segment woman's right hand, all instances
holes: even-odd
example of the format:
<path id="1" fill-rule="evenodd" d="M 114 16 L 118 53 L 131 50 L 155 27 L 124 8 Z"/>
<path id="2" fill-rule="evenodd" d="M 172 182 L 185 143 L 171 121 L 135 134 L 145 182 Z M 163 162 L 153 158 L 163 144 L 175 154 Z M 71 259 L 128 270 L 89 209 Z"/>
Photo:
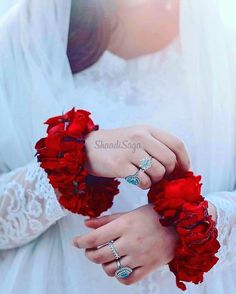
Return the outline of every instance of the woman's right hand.
<path id="1" fill-rule="evenodd" d="M 136 173 L 139 169 L 140 160 L 152 157 L 153 159 L 153 163 L 151 168 L 144 172 L 139 172 L 139 177 L 141 181 L 140 188 L 145 189 L 150 188 L 151 184 L 159 181 L 167 174 L 172 173 L 176 165 L 187 171 L 190 166 L 189 158 L 183 142 L 174 136 L 151 126 L 141 125 L 143 126 L 138 126 L 107 130 L 101 130 L 95 131 L 89 134 L 86 139 L 86 146 L 88 158 L 87 167 L 91 175 L 103 177 L 116 178 L 123 178 Z"/>

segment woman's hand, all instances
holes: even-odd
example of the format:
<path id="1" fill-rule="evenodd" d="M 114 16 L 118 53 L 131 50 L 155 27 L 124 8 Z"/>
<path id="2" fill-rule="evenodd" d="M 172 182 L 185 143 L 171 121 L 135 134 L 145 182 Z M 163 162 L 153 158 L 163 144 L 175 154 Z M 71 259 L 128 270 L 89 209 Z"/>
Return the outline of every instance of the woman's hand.
<path id="1" fill-rule="evenodd" d="M 154 210 L 152 205 L 148 205 L 137 209 L 129 213 L 114 215 L 86 221 L 86 226 L 96 229 L 88 234 L 74 239 L 74 246 L 86 249 L 86 255 L 89 260 L 95 263 L 102 265 L 104 270 L 108 276 L 115 277 L 116 265 L 115 259 L 109 247 L 105 246 L 99 249 L 97 247 L 113 240 L 116 248 L 121 257 L 121 262 L 122 266 L 128 266 L 134 270 L 128 279 L 118 279 L 122 283 L 128 285 L 135 283 L 141 280 L 151 272 L 160 267 L 167 264 L 173 259 L 177 236 L 175 232 L 172 228 L 165 228 L 160 224 L 158 215 Z"/>
<path id="2" fill-rule="evenodd" d="M 108 242 L 114 240 L 114 245 L 121 257 L 121 262 L 122 266 L 128 266 L 132 268 L 133 272 L 128 279 L 118 279 L 122 283 L 128 285 L 135 283 L 145 278 L 148 274 L 162 266 L 168 264 L 174 257 L 175 248 L 178 237 L 174 229 L 164 227 L 160 224 L 158 215 L 154 210 L 151 204 L 139 208 L 128 213 L 118 214 L 88 220 L 85 222 L 86 226 L 94 229 L 91 233 L 74 239 L 75 246 L 86 250 L 86 255 L 89 260 L 97 264 L 101 264 L 107 275 L 111 277 L 115 277 L 116 265 L 115 259 L 108 245 L 98 249 L 96 248 Z M 215 206 L 209 202 L 209 213 L 216 222 L 217 214 Z"/>
<path id="3" fill-rule="evenodd" d="M 190 163 L 188 155 L 183 142 L 174 136 L 150 126 L 134 126 L 136 127 L 131 127 L 109 130 L 101 130 L 90 133 L 86 139 L 86 146 L 88 158 L 87 168 L 88 168 L 90 174 L 101 177 L 122 178 L 135 174 L 139 169 L 140 160 L 152 157 L 153 159 L 153 165 L 145 172 L 140 172 L 139 177 L 141 181 L 140 188 L 145 189 L 150 188 L 151 184 L 160 181 L 166 174 L 170 174 L 174 169 L 177 163 L 183 170 L 188 170 Z"/>

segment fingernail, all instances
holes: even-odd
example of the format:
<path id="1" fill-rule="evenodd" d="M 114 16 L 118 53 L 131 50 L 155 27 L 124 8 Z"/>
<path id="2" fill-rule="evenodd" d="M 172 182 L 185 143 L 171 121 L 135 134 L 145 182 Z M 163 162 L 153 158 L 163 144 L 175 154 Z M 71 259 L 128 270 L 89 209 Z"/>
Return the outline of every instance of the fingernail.
<path id="1" fill-rule="evenodd" d="M 111 215 L 105 215 L 98 217 L 93 220 L 101 220 L 101 219 L 109 217 Z"/>
<path id="2" fill-rule="evenodd" d="M 86 221 L 84 222 L 89 221 L 93 221 L 97 219 L 95 218 L 88 218 L 84 220 Z"/>
<path id="3" fill-rule="evenodd" d="M 80 248 L 79 245 L 76 240 L 73 240 L 73 245 L 78 248 Z"/>

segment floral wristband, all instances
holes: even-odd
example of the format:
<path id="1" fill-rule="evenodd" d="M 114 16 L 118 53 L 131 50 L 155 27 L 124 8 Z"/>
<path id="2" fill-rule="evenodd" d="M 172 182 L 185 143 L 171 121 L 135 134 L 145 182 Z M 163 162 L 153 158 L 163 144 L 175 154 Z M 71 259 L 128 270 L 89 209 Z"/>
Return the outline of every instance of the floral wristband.
<path id="1" fill-rule="evenodd" d="M 152 186 L 148 194 L 149 202 L 154 204 L 154 209 L 160 216 L 160 222 L 164 227 L 173 226 L 176 230 L 179 236 L 175 252 L 175 257 L 169 264 L 170 271 L 175 274 L 177 286 L 182 290 L 186 290 L 186 286 L 183 282 L 191 282 L 197 284 L 203 282 L 204 277 L 204 273 L 209 272 L 219 259 L 215 256 L 221 246 L 217 240 L 218 234 L 215 223 L 212 218 L 208 213 L 208 203 L 201 195 L 201 176 L 196 176 L 191 172 L 182 172 L 176 169 L 174 173 L 168 178 Z"/>
<path id="2" fill-rule="evenodd" d="M 108 178 L 101 178 L 89 175 L 85 167 L 85 163 L 87 159 L 85 144 L 85 138 L 87 134 L 98 129 L 91 119 L 89 112 L 82 110 L 77 110 L 74 109 L 61 116 L 51 118 L 44 123 L 48 125 L 47 133 L 47 137 L 38 141 L 35 147 L 37 151 L 36 155 L 41 166 L 47 174 L 51 185 L 58 191 L 60 204 L 65 208 L 74 213 L 81 214 L 85 216 L 96 217 L 111 207 L 113 203 L 113 197 L 119 193 L 119 181 Z"/>

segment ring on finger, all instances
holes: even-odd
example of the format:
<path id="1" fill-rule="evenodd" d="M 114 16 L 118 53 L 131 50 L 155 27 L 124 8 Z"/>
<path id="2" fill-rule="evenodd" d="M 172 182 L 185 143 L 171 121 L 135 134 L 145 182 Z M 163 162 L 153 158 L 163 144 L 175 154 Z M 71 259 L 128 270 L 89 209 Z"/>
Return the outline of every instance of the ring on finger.
<path id="1" fill-rule="evenodd" d="M 114 243 L 113 239 L 112 241 L 108 242 L 108 244 L 107 244 L 112 252 L 112 253 L 116 260 L 120 259 L 121 258 L 114 244 Z"/>
<path id="2" fill-rule="evenodd" d="M 141 170 L 146 171 L 152 167 L 153 163 L 153 159 L 150 155 L 150 157 L 147 157 L 140 160 L 139 166 Z"/>
<path id="3" fill-rule="evenodd" d="M 125 279 L 129 277 L 132 273 L 133 271 L 130 267 L 126 266 L 122 266 L 119 258 L 117 261 L 116 259 L 116 263 L 117 269 L 115 273 L 116 278 L 121 279 Z"/>
<path id="4" fill-rule="evenodd" d="M 125 179 L 128 183 L 133 185 L 138 186 L 141 184 L 141 180 L 139 176 L 140 170 L 138 170 L 135 174 L 127 176 L 126 178 L 125 176 Z"/>

